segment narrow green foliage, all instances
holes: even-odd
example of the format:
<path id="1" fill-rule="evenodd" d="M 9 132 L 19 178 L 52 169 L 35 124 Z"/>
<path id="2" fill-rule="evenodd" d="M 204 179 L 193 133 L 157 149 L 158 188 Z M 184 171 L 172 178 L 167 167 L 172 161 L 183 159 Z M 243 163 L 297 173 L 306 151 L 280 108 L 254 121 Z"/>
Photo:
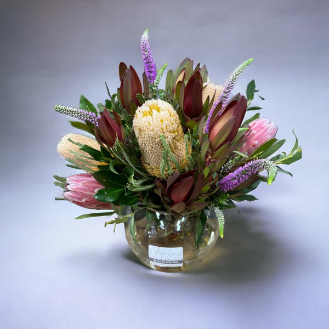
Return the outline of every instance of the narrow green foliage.
<path id="1" fill-rule="evenodd" d="M 206 223 L 207 219 L 207 218 L 206 214 L 202 211 L 200 216 L 197 221 L 196 232 L 196 248 L 199 249 L 199 245 L 201 241 L 202 237 L 204 233 Z"/>
<path id="2" fill-rule="evenodd" d="M 93 217 L 110 216 L 114 214 L 113 210 L 112 212 L 108 212 L 96 213 L 91 213 L 82 215 L 75 218 L 76 219 L 78 220 L 81 219 Z"/>
<path id="3" fill-rule="evenodd" d="M 168 151 L 168 156 L 176 167 L 181 174 L 183 171 L 174 155 L 172 153 L 168 144 L 167 143 L 165 138 L 163 134 L 160 134 L 160 137 L 163 143 L 164 148 Z"/>
<path id="4" fill-rule="evenodd" d="M 54 184 L 56 186 L 58 186 L 62 188 L 63 189 L 64 189 L 66 184 L 62 182 L 58 181 L 55 181 Z"/>
<path id="5" fill-rule="evenodd" d="M 52 176 L 58 181 L 62 183 L 66 183 L 66 179 L 67 178 L 63 177 L 57 175 Z"/>
<path id="6" fill-rule="evenodd" d="M 143 105 L 145 103 L 145 99 L 143 95 L 141 94 L 136 94 L 136 96 L 141 105 Z"/>

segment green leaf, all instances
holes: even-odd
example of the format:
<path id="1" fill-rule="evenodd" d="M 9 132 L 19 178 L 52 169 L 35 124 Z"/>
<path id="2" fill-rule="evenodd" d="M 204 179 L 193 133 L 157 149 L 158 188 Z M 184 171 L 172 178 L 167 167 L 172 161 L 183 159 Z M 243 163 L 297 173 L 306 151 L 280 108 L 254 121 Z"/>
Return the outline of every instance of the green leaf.
<path id="1" fill-rule="evenodd" d="M 251 202 L 257 200 L 258 200 L 255 196 L 251 195 L 243 195 L 239 196 L 233 197 L 235 198 L 233 199 L 239 202 L 243 201 L 247 201 Z"/>
<path id="2" fill-rule="evenodd" d="M 248 100 L 253 100 L 254 96 L 255 88 L 256 90 L 255 80 L 252 80 L 248 85 L 247 87 L 246 94 Z"/>
<path id="3" fill-rule="evenodd" d="M 96 213 L 91 213 L 82 215 L 75 218 L 75 219 L 79 220 L 77 219 L 82 219 L 92 217 L 109 216 L 113 215 L 114 214 L 113 210 L 112 212 L 108 212 Z"/>
<path id="4" fill-rule="evenodd" d="M 111 100 L 107 99 L 105 101 L 105 108 L 106 106 L 107 110 L 111 110 L 112 106 L 112 104 Z"/>
<path id="5" fill-rule="evenodd" d="M 201 148 L 201 157 L 202 161 L 204 161 L 207 150 L 208 152 L 210 142 L 209 139 L 206 139 L 203 144 Z"/>
<path id="6" fill-rule="evenodd" d="M 279 154 L 271 158 L 270 157 L 270 161 L 276 162 L 277 161 L 286 157 L 285 156 L 282 152 L 281 154 Z"/>
<path id="7" fill-rule="evenodd" d="M 116 159 L 115 159 L 111 161 L 109 167 L 111 171 L 115 174 L 119 174 L 117 175 L 121 174 L 116 170 L 116 167 L 124 166 L 124 165 L 120 160 Z"/>
<path id="8" fill-rule="evenodd" d="M 251 122 L 259 118 L 260 117 L 260 113 L 256 113 L 255 115 L 245 121 L 241 126 L 243 127 L 245 126 Z"/>
<path id="9" fill-rule="evenodd" d="M 67 201 L 65 198 L 55 197 L 55 201 Z"/>
<path id="10" fill-rule="evenodd" d="M 278 139 L 274 138 L 266 142 L 254 151 L 250 156 L 251 157 L 258 155 L 264 152 L 274 144 L 277 140 Z"/>
<path id="11" fill-rule="evenodd" d="M 288 165 L 293 163 L 301 159 L 302 159 L 302 149 L 299 149 L 298 151 L 291 156 L 288 156 L 288 157 L 281 160 L 279 160 L 280 165 L 281 164 L 285 164 Z"/>
<path id="12" fill-rule="evenodd" d="M 81 95 L 80 100 L 80 104 L 79 106 L 80 108 L 89 112 L 94 112 L 92 113 L 98 114 L 96 109 L 92 103 L 83 95 Z"/>
<path id="13" fill-rule="evenodd" d="M 192 119 L 186 122 L 186 127 L 190 129 L 192 129 L 196 126 L 197 122 L 194 120 Z"/>
<path id="14" fill-rule="evenodd" d="M 298 139 L 294 131 L 295 130 L 292 130 L 296 140 L 295 139 L 295 143 L 290 153 L 291 154 L 295 153 L 294 152 L 298 147 Z"/>
<path id="15" fill-rule="evenodd" d="M 238 151 L 233 151 L 233 153 L 235 153 L 243 157 L 243 158 L 247 158 L 249 157 L 245 154 Z"/>
<path id="16" fill-rule="evenodd" d="M 208 178 L 207 177 L 209 173 L 210 169 L 211 168 L 208 167 L 204 168 L 203 172 L 204 176 L 204 178 Z"/>
<path id="17" fill-rule="evenodd" d="M 148 209 L 146 209 L 146 214 L 147 224 L 150 225 L 152 224 L 150 223 L 158 223 L 159 221 L 155 212 Z"/>
<path id="18" fill-rule="evenodd" d="M 103 112 L 105 110 L 105 106 L 103 104 L 99 103 L 98 102 L 97 107 L 99 111 L 99 112 Z"/>
<path id="19" fill-rule="evenodd" d="M 234 190 L 229 192 L 229 194 L 235 195 L 233 194 L 239 194 L 243 195 L 247 194 L 252 191 L 256 189 L 262 181 L 260 180 L 257 181 L 250 186 L 245 188 L 241 190 Z"/>
<path id="20" fill-rule="evenodd" d="M 129 228 L 131 236 L 135 242 L 136 240 L 136 232 L 135 228 L 134 213 L 131 217 L 129 224 Z"/>
<path id="21" fill-rule="evenodd" d="M 200 242 L 204 232 L 207 219 L 207 218 L 206 214 L 202 211 L 200 216 L 197 221 L 196 232 L 196 247 L 198 250 Z"/>
<path id="22" fill-rule="evenodd" d="M 130 213 L 124 216 L 122 216 L 108 222 L 105 222 L 104 227 L 105 227 L 110 224 L 115 224 L 113 223 L 118 224 L 123 223 L 129 220 L 129 219 L 133 214 L 134 213 Z"/>
<path id="23" fill-rule="evenodd" d="M 93 148 L 87 145 L 85 145 L 79 149 L 87 153 L 94 159 L 98 161 L 102 161 L 103 160 L 102 155 L 100 151 Z"/>
<path id="24" fill-rule="evenodd" d="M 72 125 L 71 126 L 77 129 L 83 130 L 84 131 L 93 135 L 94 134 L 94 130 L 89 128 L 90 127 L 86 124 L 81 122 L 75 121 L 70 121 L 68 122 Z"/>
<path id="25" fill-rule="evenodd" d="M 260 99 L 264 100 L 266 99 L 258 95 Z"/>
<path id="26" fill-rule="evenodd" d="M 120 205 L 131 206 L 136 204 L 139 200 L 137 196 L 132 192 L 131 191 L 127 191 L 125 195 L 122 195 L 115 201 L 114 202 L 115 205 Z"/>
<path id="27" fill-rule="evenodd" d="M 58 181 L 64 183 L 66 183 L 66 179 L 67 178 L 63 177 L 57 175 L 52 176 Z"/>
<path id="28" fill-rule="evenodd" d="M 115 201 L 119 199 L 121 195 L 123 195 L 125 191 L 125 187 L 124 187 L 120 186 L 122 187 L 114 187 L 102 189 L 97 192 L 96 193 L 93 197 L 99 201 L 104 202 L 111 202 Z"/>
<path id="29" fill-rule="evenodd" d="M 154 187 L 154 183 L 151 184 L 143 186 L 138 186 L 128 185 L 127 188 L 131 191 L 135 191 L 135 192 L 139 191 L 143 191 L 148 190 Z"/>
<path id="30" fill-rule="evenodd" d="M 128 179 L 125 175 L 121 174 L 115 174 L 112 172 L 108 170 L 101 170 L 99 171 L 92 174 L 92 175 L 99 183 L 105 187 L 109 188 L 114 187 L 125 187 L 128 181 Z"/>
<path id="31" fill-rule="evenodd" d="M 250 111 L 261 110 L 262 108 L 258 106 L 251 106 L 253 107 L 249 107 L 248 106 L 247 111 Z"/>
<path id="32" fill-rule="evenodd" d="M 283 140 L 279 140 L 277 141 L 261 154 L 260 154 L 259 158 L 261 159 L 265 159 L 272 155 L 273 154 L 282 147 L 286 140 L 284 138 Z"/>
<path id="33" fill-rule="evenodd" d="M 277 167 L 278 172 L 280 172 L 290 175 L 292 178 L 293 176 L 293 174 L 285 170 L 278 166 Z"/>
<path id="34" fill-rule="evenodd" d="M 106 158 L 113 159 L 113 157 L 109 151 L 105 148 L 102 146 L 101 147 L 101 152 L 102 156 Z"/>

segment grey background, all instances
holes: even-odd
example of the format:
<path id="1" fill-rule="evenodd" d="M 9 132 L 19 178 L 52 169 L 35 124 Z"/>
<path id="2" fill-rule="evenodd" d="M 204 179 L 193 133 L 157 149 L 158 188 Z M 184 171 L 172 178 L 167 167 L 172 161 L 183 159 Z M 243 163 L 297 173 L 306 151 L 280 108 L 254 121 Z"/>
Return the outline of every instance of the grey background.
<path id="1" fill-rule="evenodd" d="M 89 328 L 267 328 L 325 329 L 329 327 L 329 255 L 327 203 L 328 169 L 328 17 L 328 1 L 283 0 L 269 1 L 126 1 L 75 0 L 41 1 L 0 1 L 0 54 L 1 144 L 0 297 L 0 328 L 8 329 Z M 106 99 L 105 80 L 113 91 L 118 87 L 117 65 L 121 60 L 130 63 L 141 73 L 142 63 L 139 51 L 140 37 L 145 28 L 149 28 L 151 44 L 158 67 L 166 62 L 174 69 L 185 56 L 207 64 L 212 82 L 223 83 L 234 68 L 247 58 L 254 57 L 255 61 L 243 74 L 236 88 L 244 92 L 247 83 L 254 78 L 266 101 L 256 100 L 254 104 L 263 106 L 262 115 L 276 122 L 279 127 L 278 138 L 288 138 L 284 149 L 289 151 L 294 141 L 291 129 L 295 128 L 304 152 L 304 159 L 290 167 L 295 177 L 280 175 L 271 188 L 263 184 L 255 193 L 261 201 L 241 205 L 241 216 L 235 211 L 228 212 L 225 239 L 220 241 L 204 266 L 192 272 L 176 274 L 157 273 L 138 264 L 126 243 L 122 226 L 118 226 L 115 234 L 108 228 L 103 227 L 104 219 L 73 220 L 85 210 L 65 202 L 55 202 L 54 197 L 60 195 L 60 189 L 52 185 L 52 174 L 66 176 L 74 173 L 56 153 L 57 142 L 63 135 L 72 131 L 65 116 L 53 112 L 54 103 L 77 106 L 80 94 L 84 94 L 95 103 Z"/>

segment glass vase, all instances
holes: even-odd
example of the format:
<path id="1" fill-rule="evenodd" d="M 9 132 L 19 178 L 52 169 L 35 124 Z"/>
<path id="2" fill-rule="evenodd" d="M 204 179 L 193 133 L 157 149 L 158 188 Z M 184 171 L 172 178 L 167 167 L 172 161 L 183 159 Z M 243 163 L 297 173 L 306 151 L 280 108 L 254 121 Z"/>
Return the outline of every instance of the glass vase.
<path id="1" fill-rule="evenodd" d="M 218 236 L 218 223 L 216 215 L 211 211 L 205 210 L 187 214 L 183 214 L 148 211 L 141 209 L 125 223 L 125 232 L 127 241 L 131 249 L 141 262 L 152 269 L 164 272 L 178 272 L 190 269 L 205 258 L 215 246 Z"/>

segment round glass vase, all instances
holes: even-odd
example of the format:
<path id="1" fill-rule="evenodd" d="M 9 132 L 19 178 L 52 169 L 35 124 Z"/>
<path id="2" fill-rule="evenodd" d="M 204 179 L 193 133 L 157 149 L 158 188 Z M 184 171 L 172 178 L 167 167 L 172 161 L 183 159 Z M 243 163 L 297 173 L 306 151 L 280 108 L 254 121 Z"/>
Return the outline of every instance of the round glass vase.
<path id="1" fill-rule="evenodd" d="M 142 263 L 154 270 L 165 272 L 178 272 L 190 269 L 206 257 L 214 247 L 218 238 L 218 223 L 216 215 L 212 211 L 206 210 L 185 214 L 146 211 L 145 209 L 141 209 L 125 223 L 125 232 L 127 241 L 131 249 Z"/>

